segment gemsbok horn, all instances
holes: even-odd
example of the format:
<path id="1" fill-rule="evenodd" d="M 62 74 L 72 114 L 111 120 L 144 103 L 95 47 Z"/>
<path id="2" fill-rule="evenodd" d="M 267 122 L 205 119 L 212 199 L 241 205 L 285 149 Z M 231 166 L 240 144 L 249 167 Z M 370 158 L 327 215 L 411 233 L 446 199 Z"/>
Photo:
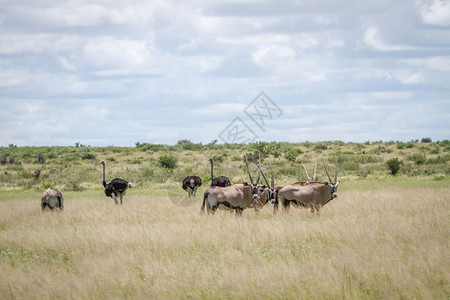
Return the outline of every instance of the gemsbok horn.
<path id="1" fill-rule="evenodd" d="M 252 177 L 249 170 L 247 158 L 245 156 L 247 171 L 251 184 L 246 183 L 238 184 L 233 184 L 233 185 L 224 187 L 216 186 L 211 187 L 204 192 L 203 203 L 201 209 L 201 213 L 203 213 L 206 207 L 207 214 L 214 214 L 217 208 L 225 208 L 235 210 L 236 215 L 242 215 L 243 210 L 249 207 L 255 200 L 259 199 L 262 188 L 258 185 L 259 175 L 257 181 L 253 183 Z"/>
<path id="2" fill-rule="evenodd" d="M 292 204 L 299 207 L 310 208 L 312 213 L 316 211 L 320 213 L 321 208 L 328 202 L 337 197 L 337 190 L 339 183 L 337 180 L 337 164 L 335 171 L 335 180 L 333 183 L 332 181 L 327 168 L 325 160 L 324 159 L 324 164 L 327 175 L 330 182 L 320 183 L 313 183 L 305 185 L 287 185 L 278 190 L 277 197 L 277 201 L 281 202 L 284 211 L 289 212 L 290 204 Z"/>

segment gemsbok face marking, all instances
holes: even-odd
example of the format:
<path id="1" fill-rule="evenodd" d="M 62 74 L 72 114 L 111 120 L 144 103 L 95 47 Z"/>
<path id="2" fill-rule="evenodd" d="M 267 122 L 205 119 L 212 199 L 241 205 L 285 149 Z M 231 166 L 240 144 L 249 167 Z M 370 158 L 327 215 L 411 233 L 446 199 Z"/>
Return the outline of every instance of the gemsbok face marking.
<path id="1" fill-rule="evenodd" d="M 335 159 L 335 174 L 334 181 L 332 181 L 330 176 L 328 170 L 325 159 L 323 159 L 323 161 L 327 176 L 330 182 L 329 183 L 331 190 L 332 197 L 333 199 L 337 197 L 337 188 L 339 184 L 339 181 L 337 181 L 337 174 L 338 170 L 337 163 L 337 159 Z"/>
<path id="2" fill-rule="evenodd" d="M 260 192 L 260 197 L 262 206 L 263 206 L 268 202 L 273 203 L 271 204 L 275 203 L 275 197 L 276 193 L 274 179 L 274 175 L 272 167 L 272 165 L 270 162 L 271 177 L 271 181 L 270 185 L 264 173 L 261 168 L 261 164 L 257 165 L 260 173 L 265 181 L 267 185 L 268 186 L 262 186 L 262 188 Z M 257 209 L 255 206 L 255 210 Z"/>

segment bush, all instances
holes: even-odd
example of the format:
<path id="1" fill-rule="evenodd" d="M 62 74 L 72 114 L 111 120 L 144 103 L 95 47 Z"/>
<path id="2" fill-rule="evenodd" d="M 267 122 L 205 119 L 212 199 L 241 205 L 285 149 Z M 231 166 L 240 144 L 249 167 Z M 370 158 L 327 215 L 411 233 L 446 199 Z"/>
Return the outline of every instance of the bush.
<path id="1" fill-rule="evenodd" d="M 299 154 L 303 153 L 302 150 L 301 150 L 297 148 L 290 148 L 285 154 L 285 158 L 290 161 L 294 163 L 299 155 Z"/>
<path id="2" fill-rule="evenodd" d="M 450 146 L 450 140 L 445 139 L 445 140 L 439 141 L 436 143 L 443 147 L 448 146 Z"/>
<path id="3" fill-rule="evenodd" d="M 128 162 L 130 164 L 142 164 L 142 163 L 141 159 L 137 158 L 132 158 L 134 159 L 129 159 Z"/>
<path id="4" fill-rule="evenodd" d="M 412 142 L 405 143 L 401 142 L 400 142 L 398 143 L 397 144 L 397 148 L 401 150 L 402 149 L 406 149 L 404 148 L 410 149 L 414 147 L 414 143 Z"/>
<path id="5" fill-rule="evenodd" d="M 385 147 L 383 146 L 379 146 L 372 150 L 373 153 L 378 155 L 382 153 L 390 153 L 394 150 Z"/>
<path id="6" fill-rule="evenodd" d="M 200 143 L 197 144 L 190 141 L 191 140 L 184 139 L 183 140 L 179 140 L 177 143 L 177 145 L 181 146 L 182 149 L 187 150 L 196 150 L 194 151 L 202 150 L 203 148 L 202 144 Z"/>
<path id="7" fill-rule="evenodd" d="M 177 167 L 177 159 L 175 156 L 169 155 L 161 155 L 158 160 L 159 163 L 161 167 L 169 169 L 173 169 Z"/>
<path id="8" fill-rule="evenodd" d="M 90 153 L 83 153 L 81 156 L 81 157 L 83 160 L 96 159 L 96 156 L 94 154 Z"/>
<path id="9" fill-rule="evenodd" d="M 439 154 L 440 153 L 440 149 L 437 145 L 435 148 L 430 150 L 430 154 Z"/>
<path id="10" fill-rule="evenodd" d="M 426 158 L 425 155 L 417 153 L 415 154 L 410 154 L 412 155 L 408 156 L 408 160 L 413 161 L 418 165 L 424 164 L 426 162 Z"/>
<path id="11" fill-rule="evenodd" d="M 327 150 L 328 149 L 327 145 L 320 143 L 318 143 L 314 148 L 315 151 Z"/>
<path id="12" fill-rule="evenodd" d="M 344 162 L 341 166 L 342 169 L 349 171 L 355 171 L 359 170 L 360 167 L 358 163 L 357 162 L 347 161 L 348 162 Z"/>
<path id="13" fill-rule="evenodd" d="M 386 163 L 392 175 L 396 175 L 400 168 L 400 167 L 403 163 L 402 161 L 398 160 L 398 159 L 396 156 L 395 158 L 389 159 Z"/>
<path id="14" fill-rule="evenodd" d="M 223 162 L 226 156 L 227 155 L 221 154 L 219 155 L 213 155 L 213 157 L 212 157 L 214 161 L 214 162 L 221 163 Z"/>
<path id="15" fill-rule="evenodd" d="M 431 143 L 432 141 L 433 140 L 429 137 L 425 137 L 427 138 L 423 138 L 421 139 L 421 143 Z"/>

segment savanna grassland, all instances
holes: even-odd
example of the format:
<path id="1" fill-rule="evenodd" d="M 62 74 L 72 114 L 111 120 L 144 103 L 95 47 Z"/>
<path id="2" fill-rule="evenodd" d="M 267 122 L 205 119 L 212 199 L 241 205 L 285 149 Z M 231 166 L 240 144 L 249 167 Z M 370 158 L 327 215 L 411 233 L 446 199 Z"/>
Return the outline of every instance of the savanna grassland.
<path id="1" fill-rule="evenodd" d="M 181 299 L 243 299 L 356 299 L 365 298 L 448 299 L 450 295 L 449 242 L 450 215 L 449 142 L 375 142 L 362 144 L 334 142 L 288 144 L 284 143 L 259 143 L 248 145 L 200 145 L 182 141 L 175 146 L 139 144 L 134 148 L 103 147 L 11 147 L 0 149 L 0 158 L 5 156 L 5 163 L 0 166 L 2 180 L 0 190 L 0 294 L 2 299 Z M 307 210 L 292 209 L 289 215 L 281 213 L 274 216 L 270 203 L 258 214 L 248 208 L 240 218 L 221 210 L 213 216 L 200 216 L 201 196 L 209 184 L 209 157 L 214 157 L 216 162 L 215 175 L 227 175 L 234 182 L 247 181 L 242 155 L 262 153 L 264 170 L 268 173 L 268 162 L 273 163 L 276 183 L 289 183 L 306 178 L 300 166 L 301 160 L 312 173 L 315 160 L 326 158 L 331 172 L 337 158 L 339 169 L 339 196 L 324 207 L 320 215 L 313 215 Z M 122 206 L 115 206 L 113 200 L 104 196 L 101 180 L 101 159 L 106 160 L 106 180 L 120 176 L 134 183 L 135 187 L 127 192 Z M 64 212 L 40 212 L 40 197 L 46 185 L 62 190 L 65 197 Z M 205 181 L 194 201 L 189 201 L 179 182 L 190 174 L 198 175 Z M 385 163 L 395 157 L 401 162 L 397 175 L 393 176 Z M 324 168 L 319 164 L 318 179 L 325 180 Z"/>

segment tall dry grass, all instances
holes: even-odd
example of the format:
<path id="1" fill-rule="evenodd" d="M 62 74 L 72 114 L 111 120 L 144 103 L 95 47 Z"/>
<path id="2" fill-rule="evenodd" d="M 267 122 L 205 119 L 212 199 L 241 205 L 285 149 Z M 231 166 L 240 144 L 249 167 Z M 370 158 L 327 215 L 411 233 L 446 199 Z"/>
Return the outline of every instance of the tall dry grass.
<path id="1" fill-rule="evenodd" d="M 248 209 L 240 219 L 223 210 L 209 217 L 199 215 L 201 202 L 186 208 L 175 206 L 169 197 L 155 197 L 129 192 L 122 207 L 116 207 L 111 199 L 75 198 L 66 197 L 66 207 L 63 213 L 40 213 L 39 194 L 36 201 L 20 200 L 0 202 L 0 294 L 2 299 L 151 299 L 194 298 L 221 299 L 233 298 L 268 299 L 273 298 L 352 299 L 367 298 L 446 299 L 450 298 L 449 237 L 450 188 L 418 188 L 368 191 L 343 191 L 338 198 L 325 206 L 321 215 L 313 215 L 307 210 L 291 210 L 290 215 L 280 214 L 274 217 L 269 205 L 258 215 Z"/>

